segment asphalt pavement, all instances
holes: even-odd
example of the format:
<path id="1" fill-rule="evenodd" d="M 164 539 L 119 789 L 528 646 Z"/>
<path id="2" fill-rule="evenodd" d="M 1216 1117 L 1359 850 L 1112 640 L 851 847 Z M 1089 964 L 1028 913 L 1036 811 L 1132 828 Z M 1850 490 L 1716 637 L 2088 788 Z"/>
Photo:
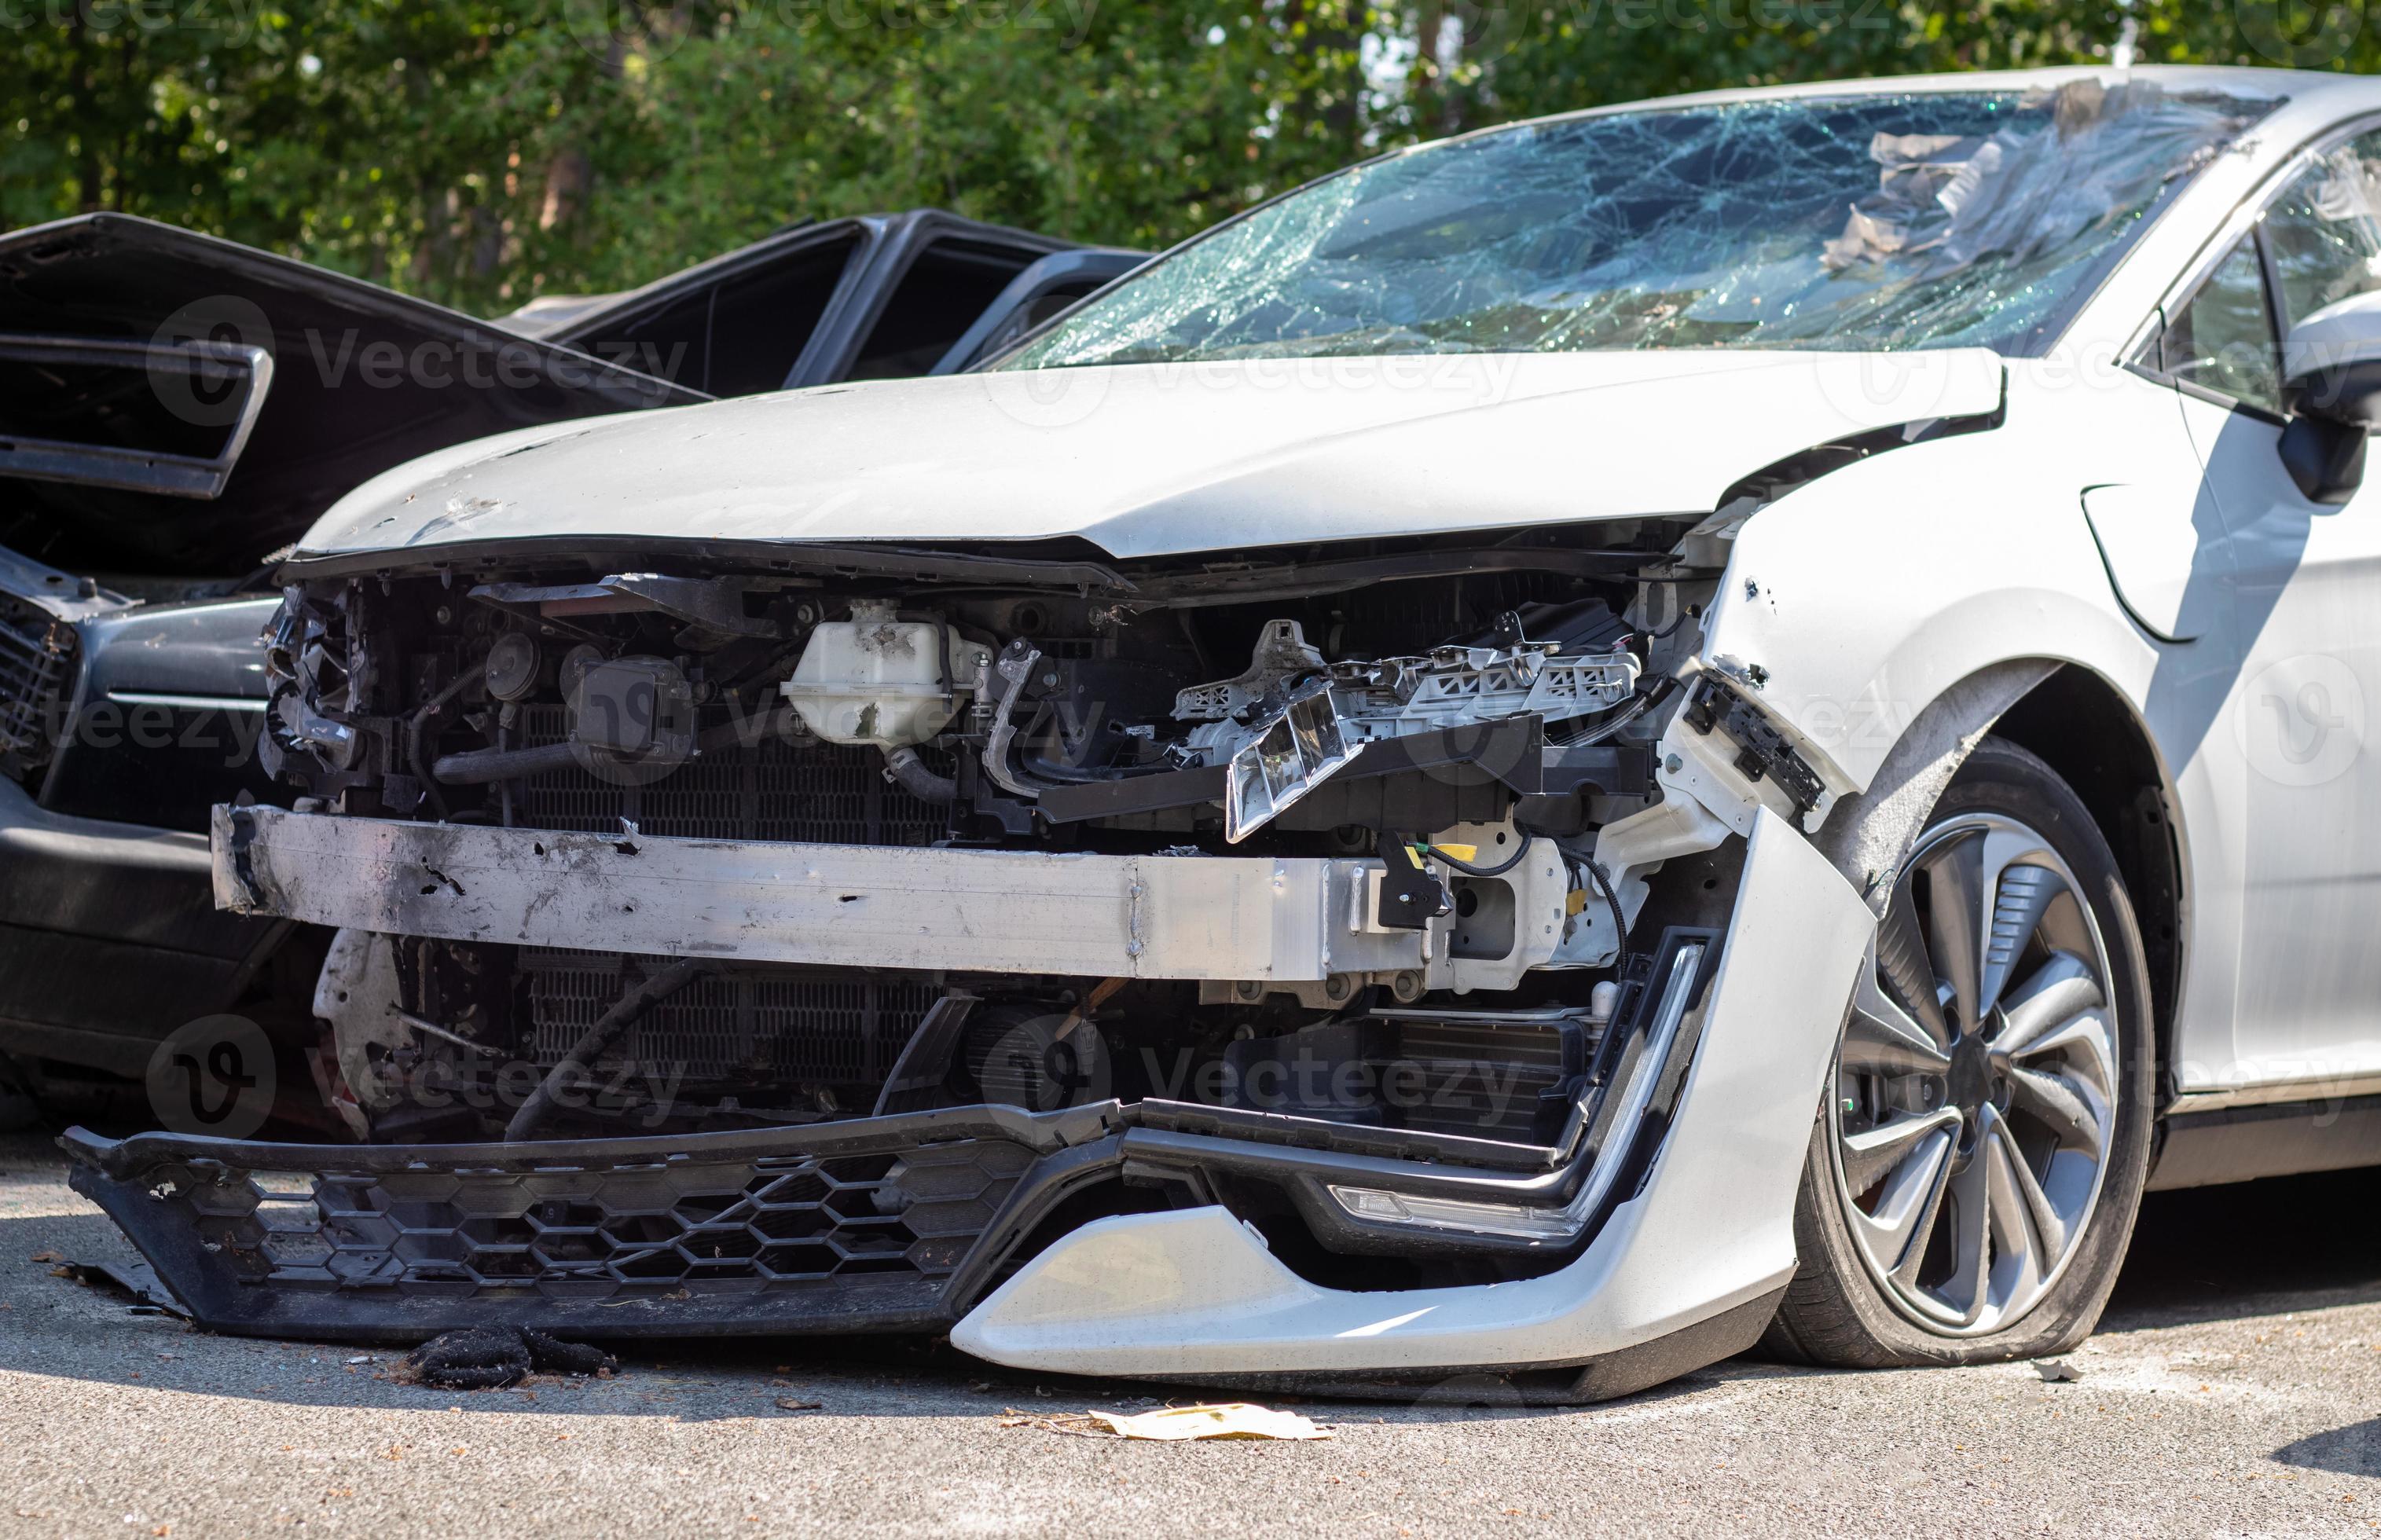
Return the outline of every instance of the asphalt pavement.
<path id="1" fill-rule="evenodd" d="M 630 1353 L 615 1379 L 458 1394 L 391 1382 L 387 1354 L 348 1347 L 210 1338 L 55 1273 L 47 1255 L 89 1263 L 132 1254 L 107 1219 L 67 1189 L 61 1159 L 43 1138 L 0 1139 L 0 1535 L 108 1535 L 967 1534 L 2368 1534 L 2381 1530 L 2381 1172 L 2153 1196 L 2110 1315 L 2058 1383 L 2023 1363 L 1949 1371 L 1836 1374 L 1735 1360 L 1639 1396 L 1586 1409 L 1422 1408 L 1276 1399 L 1331 1427 L 1327 1442 L 1159 1444 L 1083 1436 L 1065 1414 L 1159 1406 L 1150 1387 L 1008 1375 L 929 1344 L 869 1342 L 833 1349 L 761 1340 Z"/>

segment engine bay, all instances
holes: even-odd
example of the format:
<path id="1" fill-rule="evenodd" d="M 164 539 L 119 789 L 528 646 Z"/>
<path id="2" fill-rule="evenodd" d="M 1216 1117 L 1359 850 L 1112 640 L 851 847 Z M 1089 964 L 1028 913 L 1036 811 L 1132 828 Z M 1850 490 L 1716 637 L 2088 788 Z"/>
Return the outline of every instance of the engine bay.
<path id="1" fill-rule="evenodd" d="M 1237 886 L 1198 888 L 1220 911 L 1294 901 L 1331 939 L 1247 954 L 1127 931 L 1100 973 L 1074 972 L 1028 877 L 992 926 L 937 940 L 930 968 L 797 948 L 804 962 L 704 956 L 696 932 L 646 950 L 502 942 L 482 934 L 339 935 L 317 997 L 351 1131 L 374 1141 L 751 1128 L 982 1102 L 1044 1111 L 1101 1096 L 1271 1113 L 1423 1135 L 1549 1145 L 1590 1080 L 1625 988 L 1648 971 L 1644 884 L 1593 862 L 1596 831 L 1659 801 L 1653 760 L 1714 574 L 1674 555 L 1686 530 L 1649 519 L 1489 544 L 1418 541 L 1127 571 L 1069 553 L 996 556 L 774 547 L 767 560 L 644 550 L 641 559 L 519 547 L 425 569 L 298 562 L 269 639 L 269 758 L 299 813 L 600 837 L 604 861 L 660 840 L 713 842 L 747 859 L 772 847 L 1053 855 L 1115 863 L 1133 927 L 1177 872 L 1227 873 Z M 582 1093 L 521 1114 L 524 1087 L 568 1082 Z"/>

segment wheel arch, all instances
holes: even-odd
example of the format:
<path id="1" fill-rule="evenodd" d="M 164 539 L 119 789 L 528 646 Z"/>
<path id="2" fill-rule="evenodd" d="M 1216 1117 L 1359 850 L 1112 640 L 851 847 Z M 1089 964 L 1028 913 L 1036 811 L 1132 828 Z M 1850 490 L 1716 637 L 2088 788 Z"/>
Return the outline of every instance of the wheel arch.
<path id="1" fill-rule="evenodd" d="M 1993 722 L 1990 732 L 2028 750 L 2055 770 L 2083 803 L 2117 860 L 2140 927 L 2150 977 L 2154 1026 L 2162 1082 L 2172 1062 L 2190 939 L 2186 847 L 2174 785 L 2144 719 L 2120 691 L 2094 670 L 2071 662 L 2058 665 Z"/>

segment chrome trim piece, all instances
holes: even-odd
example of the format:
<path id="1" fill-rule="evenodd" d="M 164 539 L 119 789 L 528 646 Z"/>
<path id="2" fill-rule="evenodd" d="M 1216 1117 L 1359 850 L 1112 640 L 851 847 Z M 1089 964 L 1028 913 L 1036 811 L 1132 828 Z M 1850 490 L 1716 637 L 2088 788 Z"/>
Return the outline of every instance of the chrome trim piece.
<path id="1" fill-rule="evenodd" d="M 161 692 L 125 691 L 110 690 L 106 694 L 107 701 L 121 705 L 152 705 L 195 711 L 221 710 L 229 712 L 263 713 L 270 703 L 263 698 L 221 696 Z"/>

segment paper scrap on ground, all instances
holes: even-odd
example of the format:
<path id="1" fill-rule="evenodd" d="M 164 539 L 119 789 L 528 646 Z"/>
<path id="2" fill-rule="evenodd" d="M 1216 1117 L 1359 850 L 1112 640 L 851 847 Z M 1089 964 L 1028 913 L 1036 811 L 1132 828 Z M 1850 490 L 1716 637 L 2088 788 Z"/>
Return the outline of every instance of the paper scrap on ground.
<path id="1" fill-rule="evenodd" d="M 1134 1439 L 1170 1440 L 1225 1438 L 1286 1439 L 1326 1439 L 1334 1436 L 1303 1416 L 1244 1402 L 1166 1408 L 1143 1413 L 1127 1415 L 1092 1410 L 1086 1415 L 1117 1435 Z"/>

